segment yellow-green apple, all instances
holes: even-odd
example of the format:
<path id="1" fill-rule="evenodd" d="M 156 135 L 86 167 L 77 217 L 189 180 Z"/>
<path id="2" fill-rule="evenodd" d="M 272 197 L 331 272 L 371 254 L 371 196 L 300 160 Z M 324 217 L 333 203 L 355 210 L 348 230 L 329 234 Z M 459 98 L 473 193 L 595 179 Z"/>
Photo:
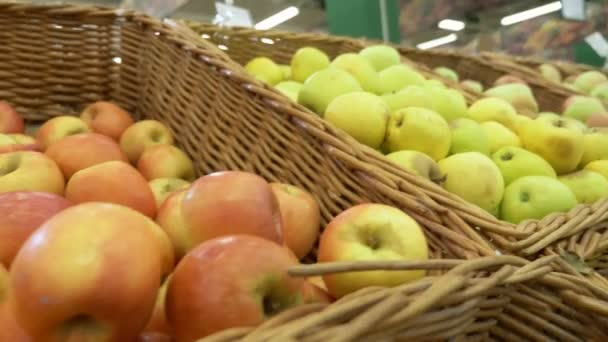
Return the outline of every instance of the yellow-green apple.
<path id="1" fill-rule="evenodd" d="M 182 209 L 182 202 L 186 194 L 186 189 L 182 189 L 171 193 L 160 206 L 156 217 L 156 221 L 163 229 L 169 238 L 173 247 L 175 258 L 177 260 L 181 259 L 187 252 L 197 246 L 201 242 L 197 239 L 194 239 L 189 228 L 186 224 Z"/>
<path id="2" fill-rule="evenodd" d="M 275 88 L 292 100 L 292 101 L 297 102 L 299 92 L 303 86 L 302 83 L 301 83 L 294 81 L 283 81 L 274 86 L 276 87 Z"/>
<path id="3" fill-rule="evenodd" d="M 41 126 L 36 133 L 36 137 L 43 151 L 47 149 L 52 144 L 68 136 L 73 135 L 90 132 L 91 130 L 85 121 L 77 117 L 69 116 L 58 116 L 47 121 Z"/>
<path id="4" fill-rule="evenodd" d="M 586 121 L 586 126 L 589 127 L 608 127 L 608 114 L 594 114 L 589 117 Z"/>
<path id="5" fill-rule="evenodd" d="M 434 100 L 431 95 L 423 86 L 413 85 L 409 85 L 399 91 L 385 94 L 381 96 L 382 100 L 388 105 L 391 113 L 399 109 L 409 107 L 420 107 L 432 109 Z"/>
<path id="6" fill-rule="evenodd" d="M 50 193 L 30 191 L 15 191 L 17 192 L 0 193 L 0 263 L 9 267 L 18 251 L 22 245 L 33 232 L 48 219 L 71 205 L 69 201 L 58 195 Z"/>
<path id="7" fill-rule="evenodd" d="M 363 57 L 358 54 L 352 53 L 345 53 L 338 56 L 331 62 L 331 66 L 344 70 L 351 74 L 358 82 L 365 91 L 376 94 L 381 94 L 380 79 L 378 74 L 370 63 Z"/>
<path id="8" fill-rule="evenodd" d="M 599 173 L 586 169 L 561 176 L 557 179 L 570 188 L 576 197 L 577 201 L 580 203 L 592 203 L 608 196 L 608 180 Z"/>
<path id="9" fill-rule="evenodd" d="M 423 153 L 417 151 L 407 150 L 401 150 L 386 155 L 387 158 L 402 168 L 407 170 L 416 175 L 418 175 L 439 184 L 444 180 L 444 177 L 435 161 Z"/>
<path id="10" fill-rule="evenodd" d="M 376 149 L 380 147 L 384 140 L 389 114 L 389 109 L 385 102 L 379 97 L 373 94 L 365 92 L 352 92 L 337 97 L 330 102 L 324 114 L 324 118 L 336 127 L 341 129 L 353 137 L 359 142 Z"/>
<path id="11" fill-rule="evenodd" d="M 424 90 L 432 100 L 432 106 L 428 108 L 433 110 L 439 114 L 448 122 L 449 122 L 455 119 L 468 116 L 466 100 L 461 93 L 453 89 L 427 84 L 423 85 Z"/>
<path id="12" fill-rule="evenodd" d="M 585 133 L 583 138 L 584 144 L 584 151 L 579 166 L 583 167 L 589 163 L 596 160 L 608 159 L 608 128 L 589 128 Z"/>
<path id="13" fill-rule="evenodd" d="M 435 73 L 443 77 L 452 81 L 457 82 L 459 81 L 459 76 L 454 70 L 444 66 L 440 66 L 433 69 Z"/>
<path id="14" fill-rule="evenodd" d="M 291 66 L 289 65 L 278 64 L 282 72 L 283 80 L 284 81 L 291 79 L 291 73 L 292 75 Z"/>
<path id="15" fill-rule="evenodd" d="M 565 212 L 577 205 L 577 200 L 574 194 L 570 189 L 555 178 L 551 177 L 535 175 L 518 178 L 506 187 L 501 206 L 501 218 L 506 221 L 517 224 L 526 219 L 540 219 L 551 213 L 558 212 Z"/>
<path id="16" fill-rule="evenodd" d="M 608 82 L 604 82 L 594 87 L 590 94 L 591 96 L 599 99 L 604 102 L 608 102 Z"/>
<path id="17" fill-rule="evenodd" d="M 449 127 L 446 121 L 437 113 L 431 110 L 419 107 L 406 107 L 391 113 L 388 125 L 385 144 L 389 151 L 393 152 L 401 150 L 414 150 L 425 153 L 435 161 L 442 159 L 448 154 L 451 142 L 451 135 Z"/>
<path id="18" fill-rule="evenodd" d="M 120 137 L 125 130 L 134 123 L 134 121 L 129 113 L 114 103 L 103 101 L 98 101 L 86 107 L 79 117 L 92 129 L 92 131 L 109 137 L 119 142 Z"/>
<path id="19" fill-rule="evenodd" d="M 154 196 L 158 209 L 162 204 L 170 195 L 176 191 L 184 189 L 190 186 L 190 182 L 177 178 L 159 178 L 152 180 L 148 183 L 154 195 Z"/>
<path id="20" fill-rule="evenodd" d="M 521 135 L 523 131 L 525 126 L 526 126 L 533 121 L 533 119 L 527 116 L 523 115 L 516 115 L 515 120 L 515 126 L 513 130 L 520 138 L 521 141 Z"/>
<path id="21" fill-rule="evenodd" d="M 192 160 L 180 149 L 172 145 L 156 145 L 147 148 L 141 155 L 137 163 L 137 168 L 144 177 L 149 180 L 160 178 L 178 178 L 190 181 L 194 180 L 195 176 L 194 168 Z"/>
<path id="22" fill-rule="evenodd" d="M 578 88 L 582 93 L 589 94 L 596 85 L 603 83 L 608 82 L 608 79 L 602 72 L 593 70 L 594 71 L 590 71 L 584 72 L 577 76 L 574 82 L 574 86 Z"/>
<path id="23" fill-rule="evenodd" d="M 428 248 L 425 236 L 421 228 L 415 220 L 400 210 L 386 205 L 369 203 L 355 206 L 341 213 L 328 224 L 320 238 L 318 256 L 318 262 L 402 260 L 421 261 L 428 258 Z M 338 298 L 363 288 L 373 286 L 384 286 L 389 287 L 396 286 L 422 278 L 425 274 L 425 270 L 411 270 L 407 271 L 372 271 L 339 273 L 324 275 L 323 279 L 328 291 L 334 298 Z"/>
<path id="24" fill-rule="evenodd" d="M 501 98 L 509 102 L 515 109 L 519 113 L 524 115 L 533 116 L 538 112 L 539 108 L 534 95 L 528 85 L 519 83 L 510 83 L 501 85 L 488 89 L 484 93 L 484 95 L 491 97 Z"/>
<path id="25" fill-rule="evenodd" d="M 121 150 L 119 145 L 112 139 L 106 136 L 95 133 L 86 133 L 68 136 L 54 143 L 47 148 L 45 154 L 56 162 L 62 171 L 67 181 L 77 172 L 92 166 L 109 161 L 122 161 L 129 162 L 126 156 Z"/>
<path id="26" fill-rule="evenodd" d="M 563 120 L 568 123 L 568 126 L 576 129 L 583 133 L 587 131 L 588 127 L 582 122 L 576 119 L 568 117 L 561 116 L 558 114 L 551 112 L 542 112 L 537 116 L 536 120 L 541 121 L 551 122 L 555 120 L 555 119 L 559 119 Z"/>
<path id="27" fill-rule="evenodd" d="M 25 127 L 23 118 L 19 115 L 15 109 L 8 103 L 4 101 L 0 101 L 0 133 L 6 134 L 11 133 L 23 133 Z"/>
<path id="28" fill-rule="evenodd" d="M 322 51 L 313 47 L 302 47 L 295 52 L 291 60 L 291 79 L 300 83 L 304 83 L 310 76 L 316 72 L 327 68 L 330 64 L 330 58 Z"/>
<path id="29" fill-rule="evenodd" d="M 122 205 L 133 209 L 149 217 L 154 218 L 157 211 L 156 202 L 152 191 L 145 178 L 133 167 L 126 162 L 118 161 L 110 161 L 95 165 L 79 171 L 74 174 L 68 182 L 66 188 L 66 198 L 74 203 L 95 202 L 107 202 Z"/>
<path id="30" fill-rule="evenodd" d="M 173 135 L 169 128 L 159 121 L 153 120 L 144 120 L 135 123 L 126 129 L 121 136 L 120 141 L 120 146 L 131 163 L 136 163 L 146 148 L 156 145 L 164 145 L 162 144 L 172 145 L 174 141 Z"/>
<path id="31" fill-rule="evenodd" d="M 273 242 L 256 236 L 240 235 L 232 235 L 217 238 L 204 242 L 191 251 L 180 261 L 173 274 L 167 291 L 166 314 L 177 341 L 194 341 L 219 331 L 230 328 L 256 326 L 283 311 L 304 303 L 304 289 L 305 279 L 288 276 L 287 269 L 292 266 L 298 265 L 298 261 L 288 249 Z"/>
<path id="32" fill-rule="evenodd" d="M 521 146 L 520 138 L 513 132 L 500 123 L 493 121 L 484 121 L 480 125 L 489 141 L 490 153 L 494 153 L 499 149 L 505 146 Z"/>
<path id="33" fill-rule="evenodd" d="M 538 70 L 545 79 L 558 83 L 561 83 L 562 79 L 562 76 L 560 72 L 557 68 L 550 64 L 542 64 L 538 66 Z"/>
<path id="34" fill-rule="evenodd" d="M 499 98 L 487 97 L 489 98 L 483 98 L 476 101 L 468 108 L 469 117 L 478 122 L 495 121 L 510 129 L 515 129 L 515 124 L 517 113 L 513 106 L 508 102 Z"/>
<path id="35" fill-rule="evenodd" d="M 535 175 L 557 178 L 557 176 L 550 164 L 541 157 L 520 147 L 510 146 L 506 146 L 499 149 L 492 154 L 492 159 L 500 170 L 504 180 L 505 186 L 507 186 L 515 180 L 521 177 Z"/>
<path id="36" fill-rule="evenodd" d="M 60 195 L 64 195 L 65 181 L 60 169 L 54 161 L 42 153 L 31 151 L 20 151 L 0 154 L 0 193 L 16 191 L 35 191 L 48 192 Z"/>
<path id="37" fill-rule="evenodd" d="M 479 82 L 474 80 L 467 79 L 460 82 L 461 86 L 476 93 L 481 93 L 485 90 L 484 89 L 483 85 Z"/>
<path id="38" fill-rule="evenodd" d="M 502 85 L 516 83 L 523 84 L 527 84 L 526 82 L 519 77 L 512 75 L 507 74 L 500 77 L 495 80 L 493 84 L 494 87 Z"/>
<path id="39" fill-rule="evenodd" d="M 182 212 L 186 225 L 190 230 L 191 237 L 199 243 L 209 239 L 225 235 L 242 234 L 256 235 L 281 244 L 283 244 L 281 215 L 277 200 L 269 184 L 261 177 L 251 173 L 236 171 L 225 171 L 210 174 L 200 178 L 191 185 L 182 201 Z"/>
<path id="40" fill-rule="evenodd" d="M 269 84 L 274 85 L 278 83 L 283 80 L 283 73 L 279 65 L 269 58 L 265 57 L 256 57 L 251 60 L 245 65 L 245 69 L 249 74 L 253 76 L 259 80 Z"/>
<path id="41" fill-rule="evenodd" d="M 369 46 L 361 50 L 359 54 L 368 60 L 375 70 L 379 72 L 391 66 L 395 65 L 400 64 L 401 58 L 399 52 L 394 48 L 390 46 L 384 45 L 372 45 L 374 46 Z"/>
<path id="42" fill-rule="evenodd" d="M 585 165 L 584 169 L 596 172 L 602 175 L 607 179 L 608 179 L 608 160 L 597 160 L 589 163 Z"/>
<path id="43" fill-rule="evenodd" d="M 325 113 L 326 108 L 332 100 L 340 95 L 357 91 L 363 91 L 357 80 L 349 73 L 341 69 L 333 67 L 330 67 L 314 73 L 305 81 L 298 95 L 298 102 L 321 116 Z"/>
<path id="44" fill-rule="evenodd" d="M 378 73 L 380 80 L 380 93 L 383 94 L 398 91 L 409 85 L 423 85 L 425 81 L 424 77 L 410 66 L 403 64 L 396 64 L 384 69 Z"/>
<path id="45" fill-rule="evenodd" d="M 429 80 L 424 80 L 423 86 L 424 85 L 429 85 L 436 86 L 444 88 L 446 88 L 445 84 L 441 81 L 437 79 L 427 79 Z"/>
<path id="46" fill-rule="evenodd" d="M 601 101 L 596 98 L 584 96 L 577 95 L 573 95 L 564 102 L 562 107 L 564 116 L 576 119 L 580 121 L 585 122 L 593 115 L 598 114 L 606 114 L 606 110 Z"/>
<path id="47" fill-rule="evenodd" d="M 558 174 L 568 173 L 574 171 L 580 163 L 584 150 L 584 141 L 583 134 L 574 126 L 565 120 L 552 118 L 546 119 L 538 118 L 524 126 L 523 130 L 520 135 L 522 146 L 526 149 L 540 156 L 548 162 Z"/>
<path id="48" fill-rule="evenodd" d="M 489 157 L 478 152 L 467 152 L 452 155 L 442 160 L 440 160 L 438 164 L 441 170 L 445 174 L 446 179 L 442 184 L 446 190 L 459 196 L 465 200 L 476 205 L 489 212 L 493 212 L 498 208 L 504 192 L 504 181 L 499 169 Z"/>
<path id="49" fill-rule="evenodd" d="M 158 235 L 163 233 L 153 221 L 137 212 L 126 207 L 105 203 L 87 203 L 68 208 L 49 219 L 30 236 L 18 253 L 10 270 L 9 304 L 18 322 L 35 341 L 132 341 L 145 326 L 152 312 L 163 271 L 163 253 Z"/>
<path id="50" fill-rule="evenodd" d="M 320 211 L 319 205 L 314 197 L 310 193 L 303 189 L 289 184 L 279 183 L 270 183 L 271 188 L 278 202 L 282 220 L 283 236 L 285 244 L 295 254 L 298 259 L 305 257 L 311 250 L 318 236 L 321 222 Z"/>
<path id="51" fill-rule="evenodd" d="M 41 149 L 40 145 L 37 140 L 33 137 L 29 135 L 18 133 L 14 133 L 12 134 L 8 134 L 8 136 L 12 138 L 18 145 L 29 146 L 30 146 L 29 150 L 41 151 Z"/>
<path id="52" fill-rule="evenodd" d="M 449 126 L 451 131 L 451 139 L 450 154 L 476 151 L 486 155 L 490 155 L 490 142 L 486 133 L 479 123 L 471 119 L 465 118 L 460 118 L 449 122 Z"/>
<path id="53" fill-rule="evenodd" d="M 171 274 L 165 278 L 156 296 L 156 300 L 152 314 L 146 326 L 143 330 L 143 332 L 153 332 L 160 333 L 168 335 L 172 334 L 171 328 L 167 320 L 165 311 L 166 303 L 166 295 L 169 282 L 171 278 Z"/>

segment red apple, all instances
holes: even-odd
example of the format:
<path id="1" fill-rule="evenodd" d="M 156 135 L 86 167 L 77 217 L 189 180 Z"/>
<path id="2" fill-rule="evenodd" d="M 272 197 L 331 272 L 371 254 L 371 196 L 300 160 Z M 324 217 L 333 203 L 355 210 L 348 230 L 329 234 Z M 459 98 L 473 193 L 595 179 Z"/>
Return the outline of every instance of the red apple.
<path id="1" fill-rule="evenodd" d="M 79 118 L 71 116 L 58 116 L 47 121 L 39 128 L 36 134 L 36 138 L 40 144 L 43 151 L 47 149 L 52 144 L 68 136 L 73 135 L 91 132 L 88 126 L 84 121 Z"/>
<path id="2" fill-rule="evenodd" d="M 165 125 L 158 121 L 154 120 L 144 120 L 135 123 L 126 129 L 123 133 L 120 139 L 120 146 L 127 156 L 130 162 L 135 165 L 146 148 L 156 145 L 172 145 L 174 140 L 171 131 Z"/>
<path id="3" fill-rule="evenodd" d="M 190 181 L 194 180 L 195 174 L 192 160 L 180 149 L 172 145 L 156 145 L 147 148 L 142 154 L 137 163 L 137 168 L 147 180 L 151 180 L 161 178 L 178 178 Z"/>
<path id="4" fill-rule="evenodd" d="M 154 218 L 157 210 L 154 196 L 145 178 L 133 167 L 125 162 L 119 161 L 108 161 L 82 170 L 75 173 L 69 181 L 66 187 L 66 198 L 74 203 L 95 202 L 105 202 L 119 204 L 134 209 L 151 218 Z"/>
<path id="5" fill-rule="evenodd" d="M 318 203 L 312 195 L 304 190 L 292 185 L 280 183 L 270 183 L 271 187 L 278 201 L 283 225 L 283 236 L 286 244 L 295 254 L 300 259 L 307 255 L 312 248 L 318 236 L 320 227 L 320 211 Z"/>
<path id="6" fill-rule="evenodd" d="M 174 342 L 174 339 L 169 335 L 163 333 L 151 332 L 142 332 L 135 341 L 136 342 Z"/>
<path id="7" fill-rule="evenodd" d="M 423 232 L 417 222 L 400 210 L 389 206 L 378 204 L 361 204 L 353 207 L 345 211 L 332 220 L 325 229 L 320 239 L 318 255 L 318 262 L 390 260 L 426 260 L 428 256 L 428 246 Z M 422 278 L 426 273 L 422 270 L 413 270 L 409 271 L 377 271 L 351 272 L 332 274 L 323 276 L 324 283 L 332 296 L 338 298 L 360 289 L 371 286 L 395 286 Z"/>
<path id="8" fill-rule="evenodd" d="M 64 178 L 57 164 L 51 159 L 42 153 L 30 151 L 20 151 L 0 154 L 0 193 L 16 191 L 37 191 L 48 192 L 63 195 L 65 184 Z"/>
<path id="9" fill-rule="evenodd" d="M 174 272 L 167 291 L 166 314 L 178 341 L 194 341 L 219 331 L 235 327 L 256 326 L 284 310 L 305 303 L 305 298 L 303 293 L 304 279 L 291 277 L 287 273 L 287 267 L 299 264 L 297 260 L 283 247 L 269 240 L 254 236 L 237 235 L 217 238 L 202 243 L 186 255 L 180 262 Z"/>
<path id="10" fill-rule="evenodd" d="M 42 224 L 51 217 L 70 206 L 70 202 L 64 198 L 58 195 L 50 193 L 29 191 L 13 192 L 0 194 L 0 262 L 10 267 L 13 259 L 22 245 L 33 232 Z"/>
<path id="11" fill-rule="evenodd" d="M 190 250 L 198 245 L 198 240 L 191 237 L 190 235 L 190 231 L 187 227 L 182 212 L 182 203 L 183 199 L 186 194 L 186 190 L 184 189 L 172 193 L 162 204 L 159 208 L 156 218 L 156 222 L 161 226 L 171 241 L 174 249 L 176 261 L 180 259 Z"/>
<path id="12" fill-rule="evenodd" d="M 114 103 L 103 101 L 98 101 L 86 107 L 79 117 L 95 132 L 107 136 L 118 142 L 123 132 L 134 123 L 132 118 L 129 113 Z"/>
<path id="13" fill-rule="evenodd" d="M 107 203 L 88 203 L 70 207 L 51 218 L 32 234 L 17 255 L 10 270 L 9 296 L 8 302 L 20 326 L 37 341 L 133 341 L 144 328 L 152 313 L 162 274 L 163 252 L 158 239 L 160 228 L 148 218 L 129 208 Z"/>
<path id="14" fill-rule="evenodd" d="M 326 290 L 310 282 L 306 281 L 303 285 L 303 289 L 304 301 L 307 303 L 324 303 L 328 304 L 334 301 L 333 299 Z"/>
<path id="15" fill-rule="evenodd" d="M 18 324 L 12 311 L 7 304 L 0 304 L 0 341 L 21 342 L 34 342 L 34 340 L 30 337 L 28 335 L 19 324 Z"/>
<path id="16" fill-rule="evenodd" d="M 66 137 L 52 144 L 46 151 L 46 155 L 53 159 L 60 167 L 64 175 L 68 180 L 77 172 L 86 168 L 108 161 L 128 161 L 118 144 L 110 138 L 100 134 L 89 133 L 79 134 Z"/>
<path id="17" fill-rule="evenodd" d="M 11 105 L 4 101 L 0 101 L 0 133 L 24 133 L 24 120 L 16 111 Z"/>

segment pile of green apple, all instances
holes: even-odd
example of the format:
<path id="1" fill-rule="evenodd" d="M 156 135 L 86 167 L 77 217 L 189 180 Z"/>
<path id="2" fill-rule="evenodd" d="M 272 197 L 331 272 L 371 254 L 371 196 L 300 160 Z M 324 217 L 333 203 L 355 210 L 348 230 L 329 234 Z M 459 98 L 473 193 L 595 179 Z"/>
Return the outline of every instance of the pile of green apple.
<path id="1" fill-rule="evenodd" d="M 464 79 L 461 84 L 483 92 L 483 97 L 469 106 L 460 92 L 446 87 L 441 81 L 427 79 L 412 67 L 402 63 L 399 53 L 390 46 L 378 45 L 365 48 L 358 53 L 345 53 L 331 60 L 324 52 L 313 47 L 301 47 L 292 57 L 290 65 L 280 65 L 265 57 L 253 58 L 245 67 L 250 74 L 275 87 L 293 100 L 307 107 L 360 142 L 383 153 L 398 165 L 441 186 L 503 220 L 515 223 L 528 219 L 539 219 L 551 213 L 567 211 L 580 203 L 590 203 L 608 196 L 608 131 L 595 117 L 607 115 L 602 102 L 591 96 L 573 96 L 564 102 L 562 113 L 540 112 L 534 95 L 527 83 L 512 75 L 504 75 L 485 91 L 479 82 Z M 440 66 L 434 72 L 448 79 L 459 81 L 457 72 Z"/>
<path id="2" fill-rule="evenodd" d="M 227 328 L 258 325 L 287 309 L 309 303 L 327 304 L 347 294 L 369 286 L 394 286 L 419 279 L 425 275 L 424 270 L 349 272 L 306 278 L 288 276 L 288 268 L 299 264 L 318 242 L 318 262 L 380 260 L 424 260 L 428 258 L 428 246 L 422 227 L 403 211 L 383 204 L 367 203 L 348 208 L 328 223 L 320 237 L 321 207 L 311 193 L 290 184 L 271 183 L 256 174 L 238 171 L 219 171 L 195 179 L 194 163 L 184 151 L 175 146 L 173 132 L 164 124 L 155 120 L 135 121 L 128 112 L 111 102 L 97 102 L 87 107 L 80 116 L 57 116 L 43 123 L 33 135 L 26 134 L 25 120 L 9 103 L 0 101 L 0 341 L 194 341 Z"/>

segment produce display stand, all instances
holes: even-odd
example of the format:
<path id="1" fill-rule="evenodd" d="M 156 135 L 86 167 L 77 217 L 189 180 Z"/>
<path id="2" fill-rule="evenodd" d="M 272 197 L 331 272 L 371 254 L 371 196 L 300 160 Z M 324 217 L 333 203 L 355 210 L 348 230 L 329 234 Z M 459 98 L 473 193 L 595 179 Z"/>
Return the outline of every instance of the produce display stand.
<path id="1" fill-rule="evenodd" d="M 571 213 L 555 215 L 539 222 L 526 222 L 516 227 L 499 221 L 434 184 L 402 170 L 375 151 L 360 144 L 303 107 L 289 101 L 284 95 L 250 77 L 243 68 L 217 47 L 180 24 L 170 21 L 163 22 L 135 12 L 95 7 L 0 3 L 0 98 L 9 102 L 28 120 L 37 121 L 58 115 L 75 114 L 92 101 L 112 100 L 140 118 L 158 119 L 172 128 L 178 145 L 193 158 L 198 175 L 229 169 L 255 172 L 268 180 L 291 183 L 312 192 L 319 202 L 324 223 L 351 205 L 366 202 L 384 203 L 403 209 L 421 224 L 429 242 L 431 261 L 373 265 L 362 263 L 348 265 L 302 266 L 290 270 L 294 275 L 314 274 L 364 268 L 417 268 L 430 270 L 424 279 L 395 288 L 366 288 L 327 306 L 311 305 L 287 311 L 257 328 L 232 329 L 208 338 L 216 341 L 239 340 L 246 336 L 254 340 L 324 340 L 463 339 L 607 340 L 608 336 L 608 284 L 594 271 L 555 255 L 561 246 L 575 254 L 579 247 L 593 255 L 603 252 L 602 228 L 608 215 L 608 201 L 575 208 Z M 255 54 L 252 47 L 262 43 L 251 37 L 223 40 L 228 55 L 239 49 Z M 498 255 L 497 249 L 520 256 Z M 300 44 L 314 45 L 314 41 L 300 40 Z M 335 43 L 334 55 L 344 47 Z"/>

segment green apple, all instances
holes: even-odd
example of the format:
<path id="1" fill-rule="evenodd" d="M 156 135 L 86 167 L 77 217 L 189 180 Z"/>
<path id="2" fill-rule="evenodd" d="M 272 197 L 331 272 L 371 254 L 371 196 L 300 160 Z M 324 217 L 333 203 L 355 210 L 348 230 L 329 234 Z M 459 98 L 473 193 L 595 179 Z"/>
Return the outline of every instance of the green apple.
<path id="1" fill-rule="evenodd" d="M 591 115 L 606 113 L 606 110 L 603 105 L 601 101 L 596 98 L 587 96 L 573 95 L 566 100 L 563 105 L 563 116 L 573 118 L 583 122 L 586 122 Z"/>
<path id="2" fill-rule="evenodd" d="M 494 153 L 499 149 L 506 146 L 521 146 L 520 138 L 513 132 L 500 123 L 493 121 L 487 121 L 480 124 L 486 135 L 488 137 L 490 149 L 490 153 Z"/>
<path id="3" fill-rule="evenodd" d="M 608 159 L 604 160 L 599 160 L 593 161 L 587 164 L 583 169 L 588 170 L 596 172 L 600 174 L 605 178 L 608 179 Z"/>
<path id="4" fill-rule="evenodd" d="M 346 71 L 356 78 L 363 89 L 368 92 L 376 94 L 381 94 L 380 87 L 380 79 L 378 74 L 372 66 L 366 59 L 359 55 L 354 53 L 346 53 L 338 56 L 331 62 L 331 66 L 342 69 Z"/>
<path id="5" fill-rule="evenodd" d="M 545 79 L 558 83 L 561 83 L 562 77 L 560 72 L 557 68 L 550 64 L 542 64 L 538 66 L 538 70 Z"/>
<path id="6" fill-rule="evenodd" d="M 589 71 L 582 73 L 575 78 L 574 82 L 574 86 L 578 88 L 582 93 L 589 94 L 596 85 L 603 83 L 608 81 L 608 78 L 602 73 L 598 71 L 592 70 L 594 71 Z"/>
<path id="7" fill-rule="evenodd" d="M 584 150 L 582 158 L 579 166 L 584 166 L 591 162 L 598 160 L 608 159 L 608 128 L 589 128 L 585 133 L 583 138 L 584 144 Z"/>
<path id="8" fill-rule="evenodd" d="M 515 109 L 518 113 L 525 114 L 535 114 L 539 111 L 538 105 L 531 90 L 528 85 L 520 83 L 510 83 L 493 87 L 484 92 L 485 96 L 501 98 L 509 102 Z"/>
<path id="9" fill-rule="evenodd" d="M 489 212 L 495 212 L 501 201 L 504 190 L 504 181 L 499 169 L 492 161 L 489 157 L 477 152 L 467 152 L 452 155 L 438 162 L 441 171 L 446 175 L 446 179 L 442 185 L 446 190 L 459 196 L 465 200 L 476 205 Z"/>
<path id="10" fill-rule="evenodd" d="M 246 71 L 251 75 L 262 81 L 271 85 L 275 85 L 283 80 L 283 72 L 280 67 L 273 61 L 269 58 L 265 57 L 256 57 L 248 62 L 245 66 Z"/>
<path id="11" fill-rule="evenodd" d="M 432 106 L 428 108 L 440 114 L 445 120 L 449 122 L 452 120 L 468 116 L 466 100 L 462 94 L 455 90 L 428 84 L 424 84 L 423 88 L 428 95 L 432 100 Z"/>
<path id="12" fill-rule="evenodd" d="M 0 146 L 10 145 L 14 145 L 17 144 L 17 141 L 13 138 L 7 134 L 1 134 L 0 132 Z"/>
<path id="13" fill-rule="evenodd" d="M 522 177 L 535 175 L 556 178 L 557 176 L 550 164 L 541 157 L 520 147 L 512 146 L 505 146 L 493 153 L 491 158 L 500 170 L 504 180 L 505 185 L 509 185 L 513 181 Z"/>
<path id="14" fill-rule="evenodd" d="M 361 56 L 368 60 L 375 70 L 379 72 L 391 66 L 395 65 L 400 64 L 401 60 L 400 54 L 397 50 L 392 47 L 385 45 L 374 45 L 365 48 L 359 52 Z"/>
<path id="15" fill-rule="evenodd" d="M 298 82 L 303 83 L 313 74 L 318 71 L 325 69 L 330 65 L 330 58 L 322 51 L 313 47 L 302 47 L 295 52 L 291 60 L 291 79 Z"/>
<path id="16" fill-rule="evenodd" d="M 587 132 L 588 127 L 582 122 L 572 118 L 568 117 L 561 116 L 558 114 L 551 112 L 543 112 L 538 115 L 536 119 L 539 121 L 545 121 L 550 122 L 556 119 L 560 120 L 559 119 L 563 120 L 568 123 L 569 126 L 578 130 L 583 133 Z"/>
<path id="17" fill-rule="evenodd" d="M 528 150 L 539 155 L 547 161 L 558 174 L 562 174 L 571 172 L 576 169 L 580 162 L 584 151 L 584 146 L 583 133 L 570 123 L 568 121 L 557 118 L 537 118 L 525 126 L 520 136 L 523 147 Z"/>
<path id="18" fill-rule="evenodd" d="M 451 131 L 451 140 L 450 154 L 453 154 L 467 152 L 479 152 L 485 155 L 490 155 L 490 143 L 486 133 L 479 123 L 471 119 L 465 118 L 460 118 L 449 122 L 449 126 Z"/>
<path id="19" fill-rule="evenodd" d="M 434 99 L 432 98 L 430 93 L 426 91 L 426 89 L 421 86 L 414 85 L 410 85 L 397 92 L 384 94 L 381 97 L 389 107 L 391 112 L 393 112 L 399 109 L 409 107 L 415 107 L 432 108 Z"/>
<path id="20" fill-rule="evenodd" d="M 444 177 L 435 161 L 425 154 L 417 151 L 409 150 L 402 150 L 400 151 L 394 152 L 385 156 L 399 166 L 409 171 L 414 174 L 425 178 L 439 184 L 444 180 Z"/>
<path id="21" fill-rule="evenodd" d="M 604 102 L 608 102 L 608 82 L 604 82 L 594 87 L 590 94 L 593 97 L 597 98 L 602 101 Z"/>
<path id="22" fill-rule="evenodd" d="M 355 78 L 347 72 L 341 69 L 331 67 L 317 72 L 310 76 L 304 83 L 298 95 L 298 102 L 308 108 L 322 116 L 328 104 L 335 98 L 340 95 L 363 90 Z"/>
<path id="23" fill-rule="evenodd" d="M 446 88 L 445 84 L 441 81 L 436 79 L 428 79 L 424 81 L 424 85 L 429 85 L 436 86 L 444 88 Z"/>
<path id="24" fill-rule="evenodd" d="M 561 176 L 558 179 L 564 184 L 569 187 L 572 192 L 574 193 L 579 203 L 592 203 L 608 196 L 608 180 L 599 173 L 589 170 L 582 170 L 576 172 Z"/>
<path id="25" fill-rule="evenodd" d="M 279 66 L 282 72 L 283 76 L 283 81 L 287 81 L 288 80 L 291 78 L 291 66 L 289 65 L 284 65 L 280 64 Z"/>
<path id="26" fill-rule="evenodd" d="M 396 64 L 398 65 L 393 65 L 383 70 L 378 73 L 380 82 L 380 93 L 384 94 L 398 91 L 409 85 L 422 85 L 425 81 L 424 77 L 414 69 L 404 64 Z"/>
<path id="27" fill-rule="evenodd" d="M 442 66 L 434 68 L 434 72 L 444 78 L 449 79 L 455 82 L 459 82 L 459 75 L 453 70 L 449 68 L 444 66 Z"/>
<path id="28" fill-rule="evenodd" d="M 474 80 L 467 79 L 460 82 L 461 86 L 472 91 L 476 93 L 481 93 L 485 90 L 484 89 L 483 85 L 479 82 Z"/>
<path id="29" fill-rule="evenodd" d="M 470 118 L 478 122 L 493 121 L 499 122 L 509 129 L 514 129 L 517 113 L 513 106 L 503 99 L 490 97 L 488 98 L 483 98 L 476 101 L 468 108 L 468 113 Z"/>
<path id="30" fill-rule="evenodd" d="M 521 139 L 521 135 L 524 128 L 528 124 L 533 121 L 533 119 L 527 116 L 523 115 L 516 115 L 515 120 L 515 126 L 513 130 L 519 137 L 520 135 L 520 141 Z"/>
<path id="31" fill-rule="evenodd" d="M 325 112 L 324 118 L 335 126 L 343 130 L 353 137 L 361 143 L 373 148 L 378 149 L 384 141 L 389 113 L 388 107 L 381 98 L 373 94 L 365 92 L 354 92 L 338 96 L 329 104 Z"/>
<path id="32" fill-rule="evenodd" d="M 297 102 L 298 98 L 299 91 L 300 91 L 303 85 L 301 83 L 294 81 L 283 81 L 274 86 L 276 87 L 275 88 L 295 102 Z"/>
<path id="33" fill-rule="evenodd" d="M 544 176 L 524 176 L 514 181 L 506 187 L 501 206 L 501 218 L 506 221 L 517 224 L 526 219 L 541 219 L 552 213 L 559 212 L 566 212 L 578 204 L 575 195 L 570 189 L 555 178 Z"/>
<path id="34" fill-rule="evenodd" d="M 391 113 L 388 125 L 385 144 L 389 151 L 392 152 L 403 150 L 415 150 L 426 154 L 436 161 L 445 157 L 449 152 L 451 141 L 451 135 L 449 127 L 446 121 L 437 113 L 431 110 L 419 107 L 406 107 Z"/>

